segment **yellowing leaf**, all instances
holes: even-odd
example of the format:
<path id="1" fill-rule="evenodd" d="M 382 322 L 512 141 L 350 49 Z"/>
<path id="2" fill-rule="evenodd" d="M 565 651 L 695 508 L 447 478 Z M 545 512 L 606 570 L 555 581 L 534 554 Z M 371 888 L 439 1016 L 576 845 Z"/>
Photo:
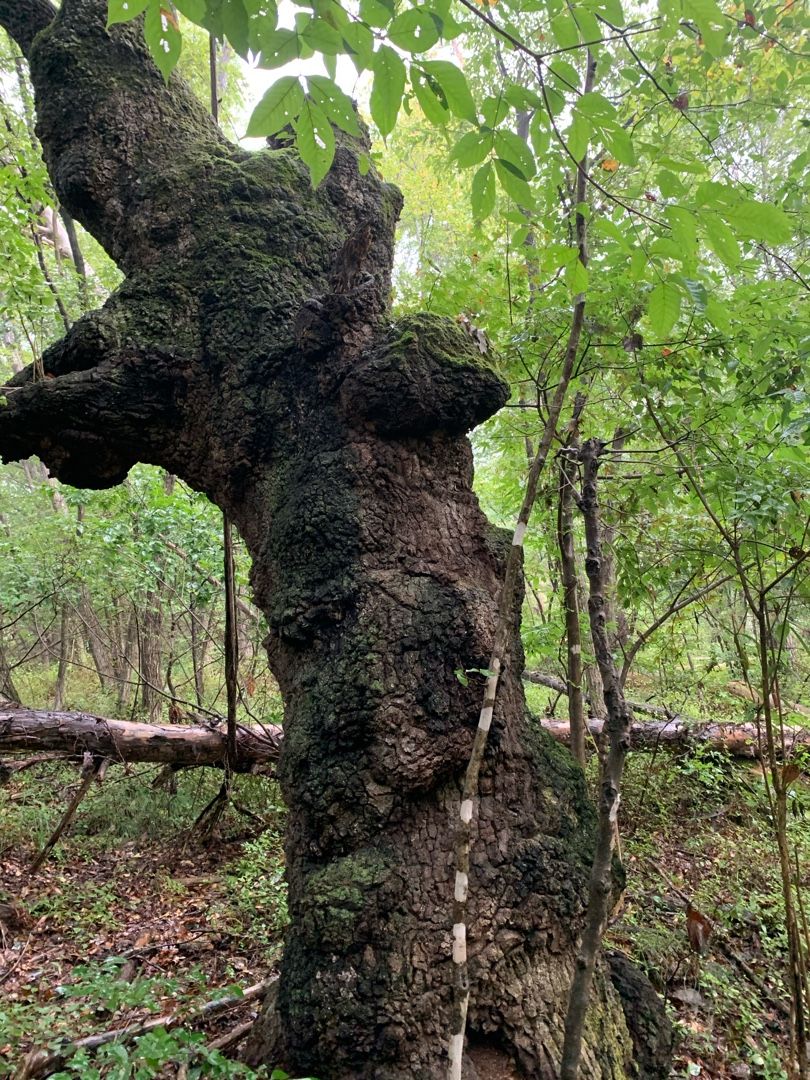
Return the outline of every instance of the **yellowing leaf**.
<path id="1" fill-rule="evenodd" d="M 607 158 L 600 163 L 600 167 L 605 171 L 611 173 L 616 172 L 619 167 L 619 162 L 614 158 Z"/>

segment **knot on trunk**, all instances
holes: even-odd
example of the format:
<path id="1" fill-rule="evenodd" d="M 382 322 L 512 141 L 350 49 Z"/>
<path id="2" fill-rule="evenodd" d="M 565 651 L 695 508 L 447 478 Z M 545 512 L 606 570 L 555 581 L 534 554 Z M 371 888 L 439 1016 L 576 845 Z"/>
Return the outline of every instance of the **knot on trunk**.
<path id="1" fill-rule="evenodd" d="M 385 338 L 347 377 L 342 388 L 343 405 L 348 415 L 372 422 L 380 433 L 389 436 L 424 435 L 437 430 L 458 434 L 468 431 L 496 412 L 509 398 L 509 386 L 483 356 L 477 344 L 451 321 L 431 315 L 416 315 L 401 319 L 390 328 Z"/>

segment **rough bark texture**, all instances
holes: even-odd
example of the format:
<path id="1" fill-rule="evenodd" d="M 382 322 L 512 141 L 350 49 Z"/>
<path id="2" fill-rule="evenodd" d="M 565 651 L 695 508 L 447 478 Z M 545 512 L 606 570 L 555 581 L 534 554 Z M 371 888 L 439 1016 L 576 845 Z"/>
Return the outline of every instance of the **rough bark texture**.
<path id="1" fill-rule="evenodd" d="M 144 53 L 138 26 L 104 29 L 104 0 L 65 0 L 57 17 L 28 49 L 46 161 L 62 205 L 100 240 L 127 275 L 104 308 L 81 319 L 43 358 L 47 379 L 18 375 L 0 417 L 0 454 L 7 460 L 37 452 L 61 480 L 88 487 L 117 484 L 136 460 L 159 464 L 209 495 L 236 523 L 253 557 L 253 589 L 270 627 L 266 647 L 287 706 L 279 776 L 290 808 L 287 843 L 291 919 L 275 1010 L 257 1025 L 247 1057 L 326 1079 L 431 1080 L 444 1072 L 451 986 L 452 814 L 457 813 L 460 775 L 469 756 L 481 687 L 461 687 L 454 670 L 486 665 L 508 539 L 489 527 L 472 492 L 472 457 L 465 433 L 504 404 L 508 389 L 457 326 L 435 317 L 417 315 L 392 324 L 387 314 L 398 192 L 357 167 L 356 147 L 342 136 L 332 171 L 317 192 L 289 148 L 249 154 L 229 144 L 180 82 L 166 88 Z M 595 823 L 581 773 L 552 739 L 532 731 L 524 713 L 517 614 L 484 769 L 471 876 L 471 1031 L 497 1042 L 530 1076 L 550 1080 L 557 1073 L 566 997 L 581 921 Z M 595 1080 L 631 1076 L 631 1040 L 609 978 L 599 971 L 584 1049 L 587 1075 Z M 14 23 L 19 0 L 0 0 L 0 24 Z"/>

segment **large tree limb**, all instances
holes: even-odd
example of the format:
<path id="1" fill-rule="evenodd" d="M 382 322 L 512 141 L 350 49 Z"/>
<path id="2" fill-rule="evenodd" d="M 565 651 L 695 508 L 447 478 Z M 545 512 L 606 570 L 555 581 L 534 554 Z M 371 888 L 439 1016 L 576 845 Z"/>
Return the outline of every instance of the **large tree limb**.
<path id="1" fill-rule="evenodd" d="M 182 81 L 174 78 L 168 88 L 145 48 L 141 22 L 106 28 L 107 0 L 65 0 L 46 32 L 28 40 L 27 52 L 36 99 L 37 129 L 48 168 L 61 204 L 94 235 L 127 273 L 137 266 L 154 265 L 166 247 L 177 247 L 183 228 L 166 229 L 183 188 L 189 182 L 187 167 L 193 158 L 202 168 L 201 154 L 228 154 L 232 147 Z M 0 21 L 12 31 L 18 20 L 12 11 L 18 0 L 3 0 Z M 43 29 L 42 0 L 37 0 L 38 28 Z M 32 0 L 24 0 L 20 7 L 29 9 Z"/>
<path id="2" fill-rule="evenodd" d="M 26 57 L 29 53 L 35 35 L 48 26 L 56 14 L 56 10 L 49 0 L 0 0 L 0 24 L 18 45 Z"/>
<path id="3" fill-rule="evenodd" d="M 225 732 L 200 726 L 154 725 L 115 720 L 79 712 L 51 712 L 18 708 L 0 712 L 0 752 L 61 751 L 81 760 L 85 753 L 107 758 L 114 762 L 138 762 L 170 765 L 178 767 L 221 766 L 226 760 L 227 753 Z M 249 772 L 277 761 L 283 730 L 277 725 L 238 726 L 236 771 Z"/>
<path id="4" fill-rule="evenodd" d="M 107 487 L 122 481 L 135 461 L 160 461 L 159 446 L 176 443 L 177 421 L 174 397 L 165 391 L 174 376 L 156 356 L 150 359 L 134 357 L 118 364 L 103 362 L 97 367 L 33 381 L 22 373 L 5 389 L 0 404 L 0 458 L 10 461 L 36 453 L 59 479 L 82 487 L 91 481 L 95 487 Z"/>
<path id="5" fill-rule="evenodd" d="M 751 723 L 717 723 L 709 721 L 690 722 L 682 718 L 663 721 L 649 721 L 633 724 L 630 730 L 628 749 L 639 751 L 687 751 L 697 746 L 723 751 L 735 759 L 760 760 L 763 756 L 756 725 Z M 810 730 L 802 728 L 785 728 L 785 740 L 788 757 L 797 747 L 810 747 Z M 544 717 L 541 721 L 543 727 L 556 739 L 566 745 L 570 744 L 570 726 L 568 722 Z M 596 718 L 588 721 L 588 729 L 596 739 L 603 733 L 604 720 Z"/>

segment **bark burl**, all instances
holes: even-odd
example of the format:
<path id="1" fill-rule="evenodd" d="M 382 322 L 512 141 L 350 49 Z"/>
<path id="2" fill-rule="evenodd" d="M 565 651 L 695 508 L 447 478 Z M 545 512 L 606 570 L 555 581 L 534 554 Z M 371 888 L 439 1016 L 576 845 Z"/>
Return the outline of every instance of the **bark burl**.
<path id="1" fill-rule="evenodd" d="M 277 1000 L 256 1027 L 247 1057 L 324 1079 L 432 1080 L 444 1074 L 451 991 L 452 824 L 458 811 L 459 783 L 472 741 L 480 687 L 462 688 L 453 670 L 486 665 L 507 540 L 488 525 L 471 490 L 472 459 L 465 433 L 504 404 L 508 389 L 458 328 L 428 315 L 392 322 L 387 313 L 398 191 L 357 167 L 357 146 L 343 138 L 329 177 L 316 192 L 292 149 L 250 154 L 230 144 L 179 80 L 166 87 L 144 51 L 139 25 L 105 29 L 105 0 L 65 0 L 57 15 L 44 0 L 0 0 L 0 20 L 29 57 L 44 155 L 60 201 L 101 243 L 127 275 L 117 292 L 46 353 L 41 381 L 30 369 L 15 379 L 0 412 L 0 453 L 6 461 L 36 452 L 62 481 L 88 487 L 115 485 L 137 461 L 160 464 L 206 494 L 232 517 L 252 552 L 255 596 L 269 619 L 268 653 L 287 705 L 280 779 L 290 808 L 287 849 L 291 920 Z M 557 1072 L 567 994 L 582 915 L 594 821 L 579 772 L 567 754 L 525 720 L 517 610 L 513 648 L 501 686 L 485 772 L 471 877 L 472 1035 L 516 1061 L 525 1076 L 551 1078 Z M 582 1074 L 595 1080 L 632 1076 L 632 1041 L 617 997 L 605 972 L 597 978 Z"/>

